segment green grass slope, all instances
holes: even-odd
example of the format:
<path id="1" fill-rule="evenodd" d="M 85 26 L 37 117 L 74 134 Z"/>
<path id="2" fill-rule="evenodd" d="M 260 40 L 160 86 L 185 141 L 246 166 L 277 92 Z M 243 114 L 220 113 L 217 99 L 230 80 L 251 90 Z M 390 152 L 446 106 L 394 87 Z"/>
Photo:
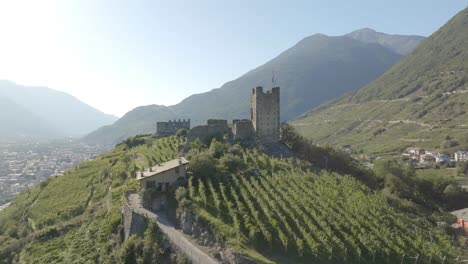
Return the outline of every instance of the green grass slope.
<path id="1" fill-rule="evenodd" d="M 297 263 L 317 260 L 333 263 L 345 260 L 352 263 L 369 263 L 374 259 L 380 263 L 393 263 L 403 255 L 412 256 L 419 254 L 421 263 L 432 257 L 432 263 L 441 263 L 444 256 L 451 258 L 456 256 L 459 250 L 448 238 L 444 230 L 435 228 L 435 219 L 415 211 L 409 214 L 390 203 L 387 196 L 377 188 L 372 189 L 361 182 L 365 177 L 343 175 L 319 169 L 308 162 L 297 159 L 275 159 L 254 149 L 245 149 L 237 145 L 222 144 L 214 139 L 208 147 L 198 142 L 192 144 L 188 157 L 193 175 L 185 188 L 180 188 L 175 192 L 179 210 L 190 210 L 208 223 L 216 238 L 222 242 L 259 262 Z M 174 158 L 185 140 L 174 137 L 155 139 L 149 136 L 139 136 L 127 140 L 95 160 L 86 162 L 58 177 L 53 177 L 18 195 L 9 207 L 0 212 L 0 263 L 172 263 L 177 261 L 157 245 L 161 242 L 156 227 L 149 228 L 143 238 L 132 238 L 122 243 L 122 226 L 121 211 L 125 190 L 140 188 L 133 176 L 136 170 Z M 335 170 L 336 159 L 346 161 L 333 154 L 325 165 L 331 170 Z M 308 153 L 314 149 L 304 149 L 304 153 Z"/>
<path id="2" fill-rule="evenodd" d="M 468 8 L 459 13 L 446 24 L 425 40 L 412 52 L 378 79 L 355 93 L 317 108 L 295 120 L 293 124 L 299 131 L 319 144 L 330 143 L 341 145 L 350 145 L 354 148 L 376 153 L 397 152 L 408 146 L 419 146 L 445 150 L 451 150 L 468 147 L 468 140 L 466 136 L 468 124 L 467 105 L 468 85 Z"/>
<path id="3" fill-rule="evenodd" d="M 117 146 L 114 150 L 99 157 L 95 160 L 82 163 L 77 167 L 68 171 L 63 176 L 52 177 L 33 188 L 18 195 L 9 207 L 0 212 L 0 263 L 10 263 L 14 261 L 21 263 L 111 263 L 120 262 L 123 247 L 120 242 L 121 216 L 122 199 L 125 190 L 138 188 L 137 182 L 131 175 L 139 168 L 174 158 L 176 154 L 179 142 L 174 138 L 167 138 L 155 141 L 149 138 L 134 139 L 132 143 L 142 144 L 130 149 L 124 144 Z"/>

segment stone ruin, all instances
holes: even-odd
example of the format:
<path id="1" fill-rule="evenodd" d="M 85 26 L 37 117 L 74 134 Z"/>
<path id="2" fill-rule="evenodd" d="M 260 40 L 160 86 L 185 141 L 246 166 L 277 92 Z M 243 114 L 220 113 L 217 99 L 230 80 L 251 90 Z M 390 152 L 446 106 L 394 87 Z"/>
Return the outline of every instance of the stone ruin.
<path id="1" fill-rule="evenodd" d="M 195 140 L 196 138 L 200 138 L 203 141 L 210 137 L 224 136 L 225 135 L 229 133 L 229 128 L 227 120 L 217 119 L 209 119 L 206 125 L 203 125 L 197 126 L 191 129 L 188 135 L 188 140 L 189 142 Z"/>
<path id="2" fill-rule="evenodd" d="M 178 121 L 174 120 L 170 120 L 166 122 L 157 122 L 156 126 L 157 128 L 156 136 L 161 137 L 172 135 L 174 135 L 177 131 L 181 129 L 185 129 L 190 130 L 190 119 L 187 120 L 183 119 L 184 120 L 179 119 Z"/>
<path id="3" fill-rule="evenodd" d="M 256 141 L 260 143 L 271 143 L 278 142 L 280 138 L 280 87 L 274 87 L 269 91 L 263 92 L 263 87 L 257 87 L 252 89 L 251 98 L 251 119 L 234 119 L 230 125 L 228 121 L 223 119 L 208 119 L 206 125 L 201 125 L 190 129 L 190 119 L 185 120 L 162 122 L 157 122 L 157 136 L 166 136 L 175 134 L 180 129 L 185 129 L 189 130 L 188 137 L 189 142 L 199 138 L 203 141 L 211 137 L 216 137 L 220 136 L 228 140 L 249 141 Z"/>

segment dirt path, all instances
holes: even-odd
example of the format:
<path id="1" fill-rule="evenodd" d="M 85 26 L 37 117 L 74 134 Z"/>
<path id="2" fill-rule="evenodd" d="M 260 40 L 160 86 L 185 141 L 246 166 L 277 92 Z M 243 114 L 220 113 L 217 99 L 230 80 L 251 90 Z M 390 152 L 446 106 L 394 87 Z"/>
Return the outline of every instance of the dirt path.
<path id="1" fill-rule="evenodd" d="M 205 253 L 194 244 L 189 241 L 180 231 L 174 228 L 173 224 L 168 221 L 164 216 L 158 215 L 142 207 L 140 198 L 138 194 L 130 194 L 128 200 L 129 198 L 129 204 L 134 212 L 148 218 L 156 219 L 157 223 L 160 228 L 167 236 L 170 241 L 183 252 L 185 253 L 192 263 L 197 264 L 213 264 L 220 263 Z"/>

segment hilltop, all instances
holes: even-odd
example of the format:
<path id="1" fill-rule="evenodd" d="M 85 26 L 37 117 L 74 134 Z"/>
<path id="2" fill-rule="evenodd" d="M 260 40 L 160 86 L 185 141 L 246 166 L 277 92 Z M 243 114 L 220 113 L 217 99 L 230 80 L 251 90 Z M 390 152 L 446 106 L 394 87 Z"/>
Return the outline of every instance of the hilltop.
<path id="1" fill-rule="evenodd" d="M 190 215 L 205 227 L 217 244 L 229 247 L 241 254 L 260 263 L 283 262 L 287 259 L 306 263 L 313 259 L 341 261 L 346 258 L 353 263 L 374 258 L 382 262 L 390 263 L 403 254 L 413 255 L 420 254 L 422 260 L 430 257 L 435 261 L 456 255 L 458 250 L 441 229 L 436 229 L 434 220 L 453 219 L 443 213 L 445 195 L 428 182 L 418 182 L 392 169 L 393 177 L 401 177 L 398 190 L 391 197 L 380 191 L 381 179 L 362 169 L 350 159 L 334 151 L 311 146 L 309 150 L 300 150 L 309 145 L 301 143 L 291 130 L 282 138 L 303 159 L 277 159 L 260 152 L 255 148 L 246 148 L 213 140 L 206 143 L 195 141 L 189 145 L 191 150 L 187 153 L 193 175 L 185 186 L 167 193 L 175 200 L 171 210 L 183 227 Z M 175 158 L 178 151 L 187 144 L 184 138 L 170 137 L 155 139 L 150 136 L 139 136 L 127 140 L 93 161 L 86 162 L 58 177 L 53 177 L 18 195 L 9 207 L 0 212 L 0 263 L 9 263 L 13 260 L 26 263 L 77 262 L 115 263 L 143 259 L 164 263 L 179 263 L 180 259 L 164 246 L 165 238 L 158 234 L 158 229 L 150 224 L 143 237 L 133 237 L 123 242 L 123 221 L 121 213 L 126 191 L 140 189 L 134 175 L 136 171 Z M 315 160 L 314 155 L 328 158 L 327 163 L 310 164 L 307 160 Z M 402 189 L 410 188 L 414 191 L 403 194 Z M 388 193 L 392 187 L 382 182 Z M 352 175 L 343 176 L 340 171 Z"/>
<path id="2" fill-rule="evenodd" d="M 468 124 L 467 106 L 468 94 L 468 24 L 468 8 L 459 13 L 420 44 L 417 48 L 375 81 L 351 94 L 322 105 L 294 121 L 293 125 L 309 138 L 320 144 L 328 142 L 338 146 L 350 146 L 357 151 L 362 150 L 369 153 L 398 153 L 404 148 L 410 146 L 428 147 L 441 151 L 449 151 L 468 148 L 467 128 Z"/>
<path id="3" fill-rule="evenodd" d="M 286 121 L 296 117 L 326 101 L 357 89 L 376 79 L 398 61 L 403 56 L 395 51 L 398 45 L 404 46 L 408 43 L 412 43 L 408 50 L 417 43 L 413 39 L 422 37 L 387 35 L 380 33 L 375 33 L 380 37 L 385 36 L 385 41 L 398 43 L 392 48 L 382 45 L 377 41 L 361 41 L 359 37 L 353 38 L 347 35 L 341 36 L 328 36 L 321 34 L 316 34 L 303 39 L 295 45 L 264 64 L 225 84 L 219 88 L 208 92 L 189 96 L 178 104 L 166 107 L 158 106 L 145 106 L 132 110 L 117 123 L 98 130 L 86 136 L 84 140 L 91 143 L 102 142 L 114 144 L 125 138 L 141 133 L 153 133 L 156 121 L 165 121 L 169 118 L 183 119 L 191 117 L 192 125 L 199 125 L 209 118 L 231 119 L 236 118 L 246 118 L 251 114 L 247 112 L 249 102 L 248 98 L 250 89 L 257 86 L 271 87 L 274 73 L 275 86 L 281 86 L 281 119 Z M 128 118 L 131 116 L 141 116 L 141 118 Z"/>

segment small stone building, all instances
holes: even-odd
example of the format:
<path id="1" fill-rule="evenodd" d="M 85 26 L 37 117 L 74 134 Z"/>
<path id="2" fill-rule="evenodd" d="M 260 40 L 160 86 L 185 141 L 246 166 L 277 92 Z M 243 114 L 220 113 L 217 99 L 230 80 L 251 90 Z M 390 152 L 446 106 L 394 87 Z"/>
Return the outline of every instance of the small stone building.
<path id="1" fill-rule="evenodd" d="M 162 164 L 160 164 L 145 170 L 137 172 L 136 178 L 140 183 L 141 189 L 148 189 L 153 188 L 157 190 L 162 192 L 166 191 L 176 182 L 180 179 L 186 179 L 188 161 L 183 157 L 181 157 Z"/>

